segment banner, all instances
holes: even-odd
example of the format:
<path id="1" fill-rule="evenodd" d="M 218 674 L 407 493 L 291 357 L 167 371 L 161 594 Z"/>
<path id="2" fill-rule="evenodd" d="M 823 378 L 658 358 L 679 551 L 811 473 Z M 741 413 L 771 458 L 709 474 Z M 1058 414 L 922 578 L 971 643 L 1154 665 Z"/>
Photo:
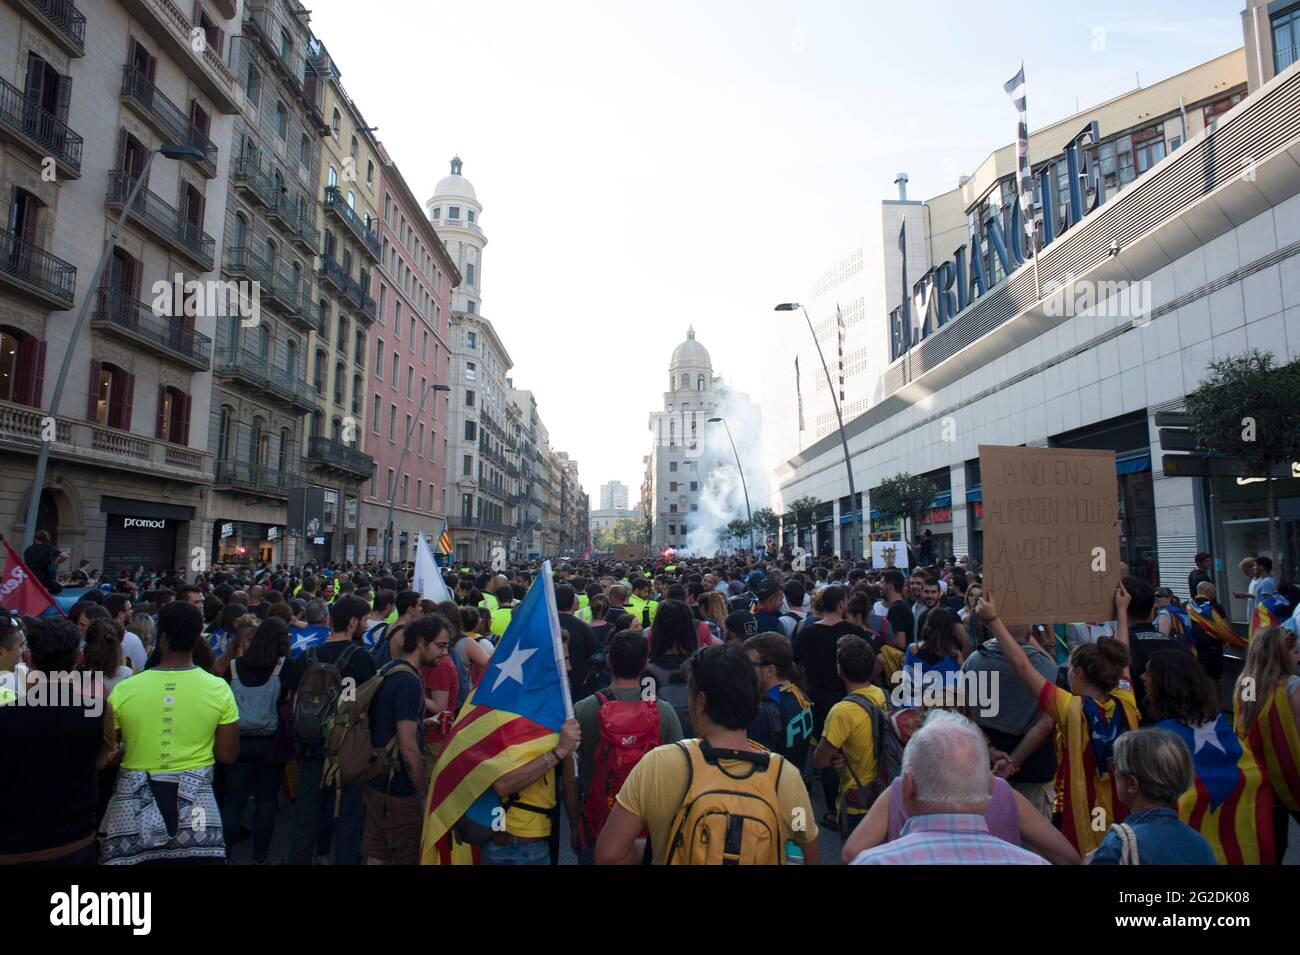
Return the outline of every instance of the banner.
<path id="1" fill-rule="evenodd" d="M 881 540 L 871 542 L 872 567 L 874 570 L 895 569 L 906 571 L 909 566 L 909 558 L 908 549 L 905 543 L 901 541 Z"/>
<path id="2" fill-rule="evenodd" d="M 1093 623 L 1115 619 L 1114 595 L 1120 580 L 1118 489 L 1114 451 L 979 446 L 979 455 L 983 489 L 984 585 L 995 601 L 1000 615 L 1006 624 Z"/>

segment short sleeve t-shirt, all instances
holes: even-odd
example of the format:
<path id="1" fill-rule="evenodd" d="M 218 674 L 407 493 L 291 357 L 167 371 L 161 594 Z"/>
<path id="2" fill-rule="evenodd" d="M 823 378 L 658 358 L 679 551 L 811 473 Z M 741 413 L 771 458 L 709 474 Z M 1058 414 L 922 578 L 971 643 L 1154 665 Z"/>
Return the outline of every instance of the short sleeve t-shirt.
<path id="1" fill-rule="evenodd" d="M 413 721 L 420 727 L 424 714 L 424 697 L 422 684 L 409 665 L 401 661 L 393 661 L 383 667 L 381 672 L 395 671 L 385 679 L 373 701 L 371 715 L 371 744 L 376 748 L 384 747 L 396 736 L 398 721 Z M 400 753 L 394 752 L 392 766 L 394 773 L 390 784 L 388 770 L 382 771 L 370 781 L 371 788 L 399 797 L 415 795 L 416 789 L 407 772 Z"/>
<path id="2" fill-rule="evenodd" d="M 688 757 L 677 744 L 658 747 L 649 753 L 634 767 L 616 798 L 619 805 L 645 822 L 650 834 L 654 864 L 664 864 L 671 827 L 688 785 Z M 808 792 L 796 766 L 782 759 L 778 788 L 778 813 L 781 820 L 781 839 L 806 845 L 817 840 L 819 833 Z M 720 765 L 734 773 L 742 773 L 747 765 L 740 761 L 722 759 Z M 798 832 L 793 831 L 792 824 L 797 818 L 807 824 Z"/>
<path id="3" fill-rule="evenodd" d="M 887 618 L 889 626 L 889 634 L 892 639 L 900 632 L 904 633 L 909 642 L 914 639 L 914 632 L 916 624 L 913 611 L 906 601 L 899 599 L 889 606 L 887 613 Z"/>
<path id="4" fill-rule="evenodd" d="M 238 723 L 238 709 L 230 686 L 220 677 L 196 667 L 184 670 L 149 669 L 116 685 L 109 697 L 115 724 L 127 745 L 121 768 L 153 772 L 176 772 L 205 767 L 214 764 L 213 748 L 217 726 Z"/>
<path id="5" fill-rule="evenodd" d="M 443 657 L 436 666 L 424 666 L 420 667 L 423 685 L 426 693 L 431 694 L 436 691 L 443 691 L 448 693 L 447 709 L 454 714 L 458 705 L 459 678 L 453 658 L 448 654 Z M 440 738 L 437 724 L 430 724 L 425 728 L 424 739 L 430 741 Z"/>
<path id="6" fill-rule="evenodd" d="M 841 700 L 832 707 L 826 719 L 823 736 L 831 745 L 843 751 L 845 759 L 853 768 L 861 782 L 866 785 L 876 778 L 877 766 L 875 755 L 875 743 L 870 716 L 866 710 L 857 703 Z M 853 691 L 853 695 L 861 696 L 883 710 L 887 709 L 887 702 L 884 692 L 876 686 L 866 686 Z M 841 780 L 839 797 L 842 802 L 845 791 L 856 785 L 851 773 L 846 771 Z M 850 813 L 861 814 L 851 808 Z"/>
<path id="7" fill-rule="evenodd" d="M 835 703 L 844 696 L 844 686 L 838 675 L 836 645 L 841 636 L 852 634 L 866 639 L 868 635 L 864 629 L 847 620 L 830 626 L 823 623 L 803 627 L 794 646 L 794 659 L 803 668 L 808 680 L 809 692 L 818 726 Z"/>

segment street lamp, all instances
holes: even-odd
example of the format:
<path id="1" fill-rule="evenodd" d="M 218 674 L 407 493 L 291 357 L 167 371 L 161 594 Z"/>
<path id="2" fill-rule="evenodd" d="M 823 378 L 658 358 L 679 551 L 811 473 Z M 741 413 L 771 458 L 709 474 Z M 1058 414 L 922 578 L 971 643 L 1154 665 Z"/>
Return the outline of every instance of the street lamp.
<path id="1" fill-rule="evenodd" d="M 852 517 L 852 538 L 850 544 L 850 561 L 858 560 L 858 550 L 861 544 L 861 510 L 858 504 L 846 434 L 840 406 L 825 358 L 811 321 L 805 308 L 797 303 L 784 303 L 776 306 L 775 311 L 781 312 L 802 311 L 814 340 L 823 369 L 836 414 L 848 480 L 850 506 Z"/>
<path id="2" fill-rule="evenodd" d="M 384 558 L 385 563 L 391 565 L 391 546 L 393 538 L 393 516 L 397 486 L 402 476 L 404 464 L 416 424 L 422 417 L 426 399 L 433 392 L 451 392 L 451 387 L 444 384 L 433 384 L 421 393 L 421 399 L 418 411 L 407 428 L 404 445 L 390 492 L 390 497 L 387 507 Z"/>
<path id="3" fill-rule="evenodd" d="M 60 373 L 57 379 L 50 404 L 48 418 L 57 419 L 63 388 L 69 377 L 75 348 L 84 326 L 92 296 L 98 291 L 101 276 L 115 247 L 121 230 L 130 211 L 138 198 L 155 156 L 161 154 L 168 159 L 202 161 L 206 155 L 197 146 L 177 144 L 163 144 L 157 149 L 150 152 L 143 168 L 134 182 L 102 252 L 101 257 L 86 285 L 86 290 L 73 328 L 65 349 Z M 41 441 L 25 522 L 23 544 L 24 551 L 34 543 L 40 499 L 43 492 L 52 439 Z"/>
<path id="4" fill-rule="evenodd" d="M 735 444 L 726 421 L 723 417 L 713 417 L 708 419 L 708 423 L 723 423 L 725 429 L 732 447 L 741 481 L 744 494 L 751 547 L 751 554 L 756 554 L 752 517 L 744 474 Z"/>

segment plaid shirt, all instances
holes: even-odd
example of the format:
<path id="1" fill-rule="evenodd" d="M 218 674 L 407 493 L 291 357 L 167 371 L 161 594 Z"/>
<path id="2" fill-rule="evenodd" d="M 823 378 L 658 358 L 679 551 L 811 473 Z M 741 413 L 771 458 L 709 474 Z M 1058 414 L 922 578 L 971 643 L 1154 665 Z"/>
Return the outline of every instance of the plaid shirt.
<path id="1" fill-rule="evenodd" d="M 910 817 L 904 825 L 898 839 L 860 853 L 853 861 L 853 865 L 930 865 L 1047 865 L 1047 861 L 1041 857 L 992 835 L 989 831 L 984 816 L 975 814 L 937 813 Z"/>

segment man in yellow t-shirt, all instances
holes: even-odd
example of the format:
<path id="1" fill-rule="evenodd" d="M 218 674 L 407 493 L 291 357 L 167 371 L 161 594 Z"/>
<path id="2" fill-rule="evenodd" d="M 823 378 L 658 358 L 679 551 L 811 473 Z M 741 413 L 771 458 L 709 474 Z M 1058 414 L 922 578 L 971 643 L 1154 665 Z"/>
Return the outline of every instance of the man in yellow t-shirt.
<path id="1" fill-rule="evenodd" d="M 814 766 L 819 769 L 831 766 L 841 769 L 836 811 L 847 814 L 847 829 L 851 832 L 866 814 L 866 808 L 845 805 L 845 794 L 860 782 L 864 786 L 870 786 L 878 772 L 871 715 L 863 706 L 849 699 L 844 699 L 832 706 L 827 715 L 821 739 L 814 754 Z M 883 691 L 870 683 L 875 661 L 874 655 L 866 641 L 855 635 L 843 635 L 837 642 L 837 671 L 850 696 L 858 696 L 873 704 L 883 712 L 887 711 L 887 700 Z M 830 813 L 822 822 L 830 823 Z"/>
<path id="2" fill-rule="evenodd" d="M 563 724 L 556 747 L 501 777 L 493 785 L 493 789 L 507 809 L 504 819 L 504 831 L 494 832 L 492 838 L 481 848 L 480 863 L 486 865 L 545 865 L 550 863 L 549 839 L 552 823 L 552 811 L 556 805 L 555 771 L 559 766 L 566 775 L 566 786 L 576 786 L 571 756 L 580 742 L 580 728 L 576 719 L 569 719 Z"/>
<path id="3" fill-rule="evenodd" d="M 762 751 L 747 740 L 747 732 L 758 711 L 758 690 L 753 664 L 737 646 L 719 645 L 703 649 L 693 658 L 689 688 L 689 709 L 692 726 L 701 738 L 657 747 L 639 761 L 626 779 L 594 849 L 597 864 L 637 864 L 643 855 L 637 839 L 644 828 L 649 830 L 653 864 L 666 864 L 674 820 L 690 782 L 688 768 L 689 748 L 699 748 L 702 741 L 717 750 Z M 780 826 L 779 837 L 786 846 L 792 841 L 801 848 L 807 865 L 819 862 L 818 833 L 809 795 L 796 766 L 774 755 L 780 763 L 776 787 L 778 806 L 772 806 Z M 728 787 L 740 791 L 750 790 L 745 778 L 759 771 L 747 760 L 720 758 L 717 766 L 733 777 Z"/>

